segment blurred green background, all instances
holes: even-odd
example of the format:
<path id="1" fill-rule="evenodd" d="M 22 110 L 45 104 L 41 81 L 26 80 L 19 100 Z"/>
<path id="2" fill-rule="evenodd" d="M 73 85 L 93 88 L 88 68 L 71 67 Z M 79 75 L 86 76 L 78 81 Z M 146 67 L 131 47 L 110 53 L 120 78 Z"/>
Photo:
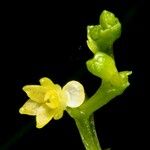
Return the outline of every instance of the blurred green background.
<path id="1" fill-rule="evenodd" d="M 92 53 L 88 49 L 86 43 L 86 29 L 87 25 L 98 24 L 100 13 L 105 9 L 114 13 L 119 19 L 122 24 L 122 33 L 121 37 L 114 45 L 114 50 L 117 66 L 119 71 L 128 70 L 132 70 L 133 74 L 130 78 L 131 86 L 126 90 L 124 94 L 116 98 L 107 105 L 95 113 L 95 118 L 97 133 L 103 148 L 112 147 L 112 150 L 133 150 L 137 143 L 138 136 L 142 131 L 135 129 L 142 115 L 142 105 L 140 101 L 145 99 L 146 83 L 146 73 L 145 69 L 147 64 L 146 51 L 148 44 L 145 37 L 147 30 L 147 21 L 146 2 L 142 0 L 125 1 L 121 0 L 96 0 L 86 1 L 52 1 L 47 3 L 42 1 L 40 2 L 8 2 L 2 14 L 4 17 L 4 44 L 1 54 L 1 70 L 2 92 L 0 107 L 1 105 L 0 114 L 1 119 L 0 126 L 0 150 L 4 150 L 41 149 L 57 150 L 61 149 L 70 150 L 82 150 L 84 149 L 74 122 L 65 112 L 63 119 L 56 121 L 52 121 L 41 130 L 35 128 L 35 117 L 20 115 L 17 110 L 23 105 L 27 98 L 21 87 L 27 84 L 37 84 L 40 78 L 45 76 L 50 78 L 56 83 L 58 83 L 62 86 L 70 80 L 78 80 L 84 85 L 87 95 L 91 96 L 97 89 L 101 81 L 97 78 L 91 75 L 86 69 L 85 62 L 92 57 Z"/>

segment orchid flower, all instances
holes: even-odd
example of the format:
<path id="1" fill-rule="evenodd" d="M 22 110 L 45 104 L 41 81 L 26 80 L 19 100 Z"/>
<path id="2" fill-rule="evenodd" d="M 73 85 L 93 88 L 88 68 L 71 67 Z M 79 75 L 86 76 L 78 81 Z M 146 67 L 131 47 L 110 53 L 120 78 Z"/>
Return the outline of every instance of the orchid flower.
<path id="1" fill-rule="evenodd" d="M 76 81 L 72 81 L 68 82 L 62 89 L 58 84 L 55 84 L 49 79 L 45 77 L 40 79 L 40 84 L 42 85 L 27 85 L 23 87 L 23 89 L 26 93 L 28 95 L 29 99 L 20 109 L 19 112 L 22 114 L 24 114 L 36 116 L 36 126 L 37 128 L 41 128 L 44 126 L 54 118 L 56 120 L 60 119 L 63 115 L 64 110 L 68 107 L 74 108 L 80 106 L 84 101 L 85 97 L 83 85 Z"/>

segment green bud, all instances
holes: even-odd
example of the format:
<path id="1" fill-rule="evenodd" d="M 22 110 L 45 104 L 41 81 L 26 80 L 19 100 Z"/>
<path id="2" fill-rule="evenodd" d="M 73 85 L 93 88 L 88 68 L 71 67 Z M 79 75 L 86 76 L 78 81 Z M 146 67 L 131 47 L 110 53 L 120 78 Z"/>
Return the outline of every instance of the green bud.
<path id="1" fill-rule="evenodd" d="M 104 10 L 100 16 L 100 20 L 99 20 L 101 25 L 103 29 L 108 29 L 114 26 L 119 22 L 118 18 L 116 18 L 114 14 L 108 11 Z"/>
<path id="2" fill-rule="evenodd" d="M 112 48 L 114 41 L 118 39 L 120 37 L 121 31 L 121 25 L 118 19 L 119 18 L 116 18 L 114 14 L 108 11 L 105 10 L 101 13 L 100 18 L 100 23 L 99 25 L 89 26 L 87 28 L 87 35 L 88 41 L 87 39 L 87 44 L 89 48 L 94 54 L 98 52 L 99 51 L 106 53 L 111 56 L 112 56 L 113 52 L 112 53 Z"/>
<path id="3" fill-rule="evenodd" d="M 114 59 L 108 55 L 104 53 L 100 52 L 99 52 L 95 54 L 94 59 L 93 57 L 90 61 L 89 59 L 86 64 L 87 64 L 87 67 L 90 72 L 94 75 L 101 78 L 102 79 L 108 81 L 113 79 L 111 78 L 114 78 L 113 81 L 116 78 L 113 77 L 118 76 L 118 72 L 115 65 Z"/>

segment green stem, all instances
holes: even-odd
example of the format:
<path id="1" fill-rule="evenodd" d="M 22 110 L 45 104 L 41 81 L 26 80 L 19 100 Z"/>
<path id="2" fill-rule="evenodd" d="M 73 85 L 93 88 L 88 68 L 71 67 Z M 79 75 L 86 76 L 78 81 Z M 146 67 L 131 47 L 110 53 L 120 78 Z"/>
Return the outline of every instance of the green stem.
<path id="1" fill-rule="evenodd" d="M 107 81 L 105 81 L 103 80 L 101 85 L 100 87 L 95 94 L 81 105 L 80 107 L 72 109 L 71 108 L 67 108 L 67 111 L 69 114 L 75 121 L 79 131 L 84 145 L 86 149 L 87 150 L 101 150 L 101 149 L 96 133 L 93 117 L 93 113 L 98 109 L 100 108 L 109 102 L 110 100 L 119 95 L 129 86 L 129 83 L 127 81 L 127 75 L 131 74 L 129 73 L 131 72 L 124 72 L 120 74 L 122 76 L 119 76 L 123 79 L 124 83 L 123 85 L 122 83 L 119 85 L 112 85 L 112 83 Z"/>
<path id="2" fill-rule="evenodd" d="M 87 150 L 102 150 L 99 143 L 96 132 L 95 127 L 93 115 L 92 116 L 87 118 L 83 117 L 76 119 L 75 120 L 77 126 L 82 139 L 82 141 L 86 149 Z"/>
<path id="3" fill-rule="evenodd" d="M 103 81 L 102 84 L 95 94 L 90 98 L 85 103 L 78 108 L 83 111 L 81 112 L 85 114 L 88 116 L 89 116 L 97 110 L 106 104 L 115 97 L 119 95 L 125 90 L 126 86 L 122 86 L 118 87 L 119 86 L 113 86 L 111 83 Z"/>

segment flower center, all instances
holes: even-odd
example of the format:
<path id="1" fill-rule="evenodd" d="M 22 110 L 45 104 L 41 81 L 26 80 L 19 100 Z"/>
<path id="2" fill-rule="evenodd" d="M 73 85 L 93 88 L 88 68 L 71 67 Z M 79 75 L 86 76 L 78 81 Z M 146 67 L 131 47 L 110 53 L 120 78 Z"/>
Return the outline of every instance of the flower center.
<path id="1" fill-rule="evenodd" d="M 52 90 L 51 90 L 47 92 L 45 96 L 44 100 L 46 104 L 46 105 L 52 109 L 53 109 L 57 108 L 60 104 L 59 100 L 59 96 L 57 92 L 58 91 Z"/>

